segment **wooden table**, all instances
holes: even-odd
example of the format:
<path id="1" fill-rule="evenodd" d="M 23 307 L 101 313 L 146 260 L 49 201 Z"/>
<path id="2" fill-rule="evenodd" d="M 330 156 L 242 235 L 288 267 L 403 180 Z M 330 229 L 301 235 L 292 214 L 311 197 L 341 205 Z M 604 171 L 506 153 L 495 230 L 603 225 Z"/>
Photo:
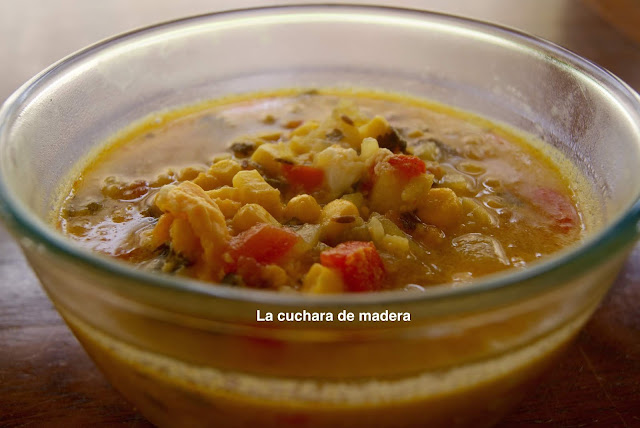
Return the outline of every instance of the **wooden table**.
<path id="1" fill-rule="evenodd" d="M 4 229 L 0 229 L 0 427 L 43 426 L 113 426 L 146 427 L 151 425 L 106 383 L 52 307 L 16 245 Z M 564 359 L 500 427 L 552 426 L 557 427 L 640 427 L 640 247 L 636 247 L 607 298 Z M 117 32 L 167 19 L 219 9 L 265 4 L 259 0 L 220 1 L 116 0 L 105 2 L 74 0 L 22 0 L 0 2 L 0 100 L 6 98 L 17 86 L 50 63 L 80 47 Z M 453 2 L 442 0 L 405 0 L 394 4 L 462 14 L 519 28 L 556 42 L 611 70 L 636 89 L 640 91 L 640 48 L 603 21 L 579 0 L 468 0 Z"/>

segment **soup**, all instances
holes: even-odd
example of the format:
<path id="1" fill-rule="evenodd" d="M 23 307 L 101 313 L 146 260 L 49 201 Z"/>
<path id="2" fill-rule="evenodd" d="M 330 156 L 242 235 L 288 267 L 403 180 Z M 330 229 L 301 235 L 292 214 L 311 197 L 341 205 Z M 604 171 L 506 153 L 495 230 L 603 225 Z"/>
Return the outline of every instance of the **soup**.
<path id="1" fill-rule="evenodd" d="M 141 268 L 242 287 L 313 293 L 358 292 L 417 288 L 446 283 L 455 284 L 510 268 L 520 269 L 579 240 L 587 228 L 575 190 L 561 168 L 558 156 L 552 149 L 485 120 L 438 105 L 406 97 L 369 91 L 291 90 L 245 96 L 238 96 L 153 116 L 122 133 L 94 158 L 75 180 L 59 211 L 57 221 L 61 231 L 87 248 L 129 262 Z M 216 151 L 223 142 L 229 149 L 224 154 Z"/>

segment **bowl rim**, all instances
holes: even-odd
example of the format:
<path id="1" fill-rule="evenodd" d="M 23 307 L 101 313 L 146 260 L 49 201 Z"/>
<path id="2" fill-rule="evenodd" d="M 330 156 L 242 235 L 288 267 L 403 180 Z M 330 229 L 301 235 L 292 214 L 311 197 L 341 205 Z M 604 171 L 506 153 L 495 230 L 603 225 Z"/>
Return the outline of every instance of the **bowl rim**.
<path id="1" fill-rule="evenodd" d="M 421 304 L 448 299 L 461 298 L 523 287 L 534 288 L 538 293 L 554 286 L 555 282 L 540 280 L 550 274 L 565 275 L 583 271 L 585 266 L 594 266 L 602 260 L 601 254 L 611 254 L 634 242 L 640 234 L 640 194 L 635 195 L 632 202 L 598 231 L 580 242 L 522 270 L 510 269 L 500 273 L 484 276 L 468 283 L 452 287 L 450 283 L 426 287 L 420 293 L 395 290 L 373 293 L 350 293 L 335 295 L 311 296 L 300 293 L 283 293 L 234 287 L 141 270 L 133 266 L 82 248 L 61 234 L 45 221 L 38 218 L 13 196 L 3 178 L 3 167 L 0 163 L 0 216 L 19 238 L 21 246 L 45 248 L 73 262 L 77 262 L 125 280 L 133 280 L 136 286 L 150 286 L 231 301 L 280 305 L 284 307 L 332 307 L 338 305 L 342 308 L 385 304 L 391 311 L 391 304 Z M 610 72 L 570 51 L 544 39 L 504 26 L 450 14 L 401 7 L 345 4 L 293 4 L 235 9 L 197 15 L 167 21 L 121 33 L 97 42 L 71 54 L 53 64 L 29 80 L 8 97 L 0 108 L 0 154 L 7 142 L 7 131 L 18 108 L 30 95 L 47 86 L 47 79 L 77 61 L 114 45 L 125 44 L 150 32 L 169 31 L 175 26 L 196 24 L 208 20 L 224 20 L 249 14 L 278 14 L 301 11 L 307 14 L 333 12 L 359 14 L 382 12 L 386 15 L 461 26 L 481 34 L 494 36 L 545 55 L 549 61 L 558 61 L 588 79 L 623 97 L 635 107 L 636 123 L 640 128 L 640 96 L 624 82 Z"/>

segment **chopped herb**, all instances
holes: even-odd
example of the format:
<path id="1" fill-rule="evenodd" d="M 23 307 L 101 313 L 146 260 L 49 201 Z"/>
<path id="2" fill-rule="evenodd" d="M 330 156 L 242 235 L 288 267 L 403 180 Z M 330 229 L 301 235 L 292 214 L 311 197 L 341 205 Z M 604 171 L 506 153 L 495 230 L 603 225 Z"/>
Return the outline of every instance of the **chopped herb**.
<path id="1" fill-rule="evenodd" d="M 299 227 L 305 224 L 295 217 L 293 217 L 293 218 L 286 222 L 285 225 L 295 231 L 299 230 L 301 228 Z"/>
<path id="2" fill-rule="evenodd" d="M 303 122 L 303 120 L 293 120 L 289 121 L 283 126 L 287 129 L 294 129 L 300 126 Z"/>
<path id="3" fill-rule="evenodd" d="M 406 137 L 409 132 L 409 129 L 406 127 L 393 127 L 400 137 Z"/>
<path id="4" fill-rule="evenodd" d="M 154 218 L 158 218 L 164 213 L 154 204 L 153 204 L 140 212 L 142 216 Z"/>
<path id="5" fill-rule="evenodd" d="M 408 232 L 412 232 L 416 229 L 417 225 L 421 223 L 421 221 L 414 212 L 405 212 L 400 215 L 400 220 L 402 229 Z"/>
<path id="6" fill-rule="evenodd" d="M 341 130 L 337 129 L 333 129 L 333 130 L 327 133 L 326 136 L 327 139 L 333 142 L 337 142 L 341 140 L 342 140 L 343 136 L 344 136 Z"/>
<path id="7" fill-rule="evenodd" d="M 165 262 L 162 267 L 162 271 L 168 273 L 175 273 L 191 265 L 193 263 L 183 256 L 170 249 L 166 257 Z"/>
<path id="8" fill-rule="evenodd" d="M 243 170 L 257 170 L 262 173 L 262 168 L 259 164 L 249 159 L 243 159 L 240 163 Z"/>
<path id="9" fill-rule="evenodd" d="M 171 250 L 169 245 L 165 243 L 159 246 L 154 250 L 154 254 L 165 258 L 170 254 Z"/>
<path id="10" fill-rule="evenodd" d="M 401 137 L 395 128 L 391 128 L 391 131 L 383 135 L 376 137 L 380 148 L 385 148 L 395 153 L 406 153 L 407 146 L 407 142 Z"/>
<path id="11" fill-rule="evenodd" d="M 102 204 L 95 202 L 91 202 L 84 207 L 80 209 L 70 208 L 65 209 L 63 215 L 68 218 L 91 215 L 95 214 L 103 208 Z"/>
<path id="12" fill-rule="evenodd" d="M 332 220 L 333 221 L 337 223 L 344 224 L 348 224 L 354 222 L 357 218 L 353 215 L 345 215 L 341 216 L 333 217 Z"/>
<path id="13" fill-rule="evenodd" d="M 221 283 L 236 286 L 240 286 L 244 285 L 244 283 L 241 276 L 235 273 L 229 273 L 222 278 Z"/>
<path id="14" fill-rule="evenodd" d="M 259 173 L 269 185 L 281 191 L 286 191 L 288 188 L 288 183 L 282 179 L 282 178 L 270 175 L 264 168 L 263 166 L 249 159 L 242 159 L 240 163 L 243 170 L 255 170 L 259 172 Z"/>
<path id="15" fill-rule="evenodd" d="M 279 178 L 265 177 L 265 180 L 270 186 L 279 190 L 282 192 L 286 192 L 287 191 L 289 187 L 289 183 L 286 182 L 286 181 Z"/>
<path id="16" fill-rule="evenodd" d="M 233 152 L 235 156 L 240 157 L 247 157 L 251 155 L 254 151 L 256 147 L 254 143 L 248 142 L 234 142 L 230 148 Z"/>
<path id="17" fill-rule="evenodd" d="M 102 209 L 102 204 L 100 204 L 96 202 L 91 202 L 87 204 L 87 210 L 89 210 L 89 214 L 93 215 Z"/>
<path id="18" fill-rule="evenodd" d="M 271 124 L 275 123 L 276 120 L 274 116 L 270 114 L 263 118 L 262 122 L 266 124 Z"/>
<path id="19" fill-rule="evenodd" d="M 283 158 L 275 158 L 274 160 L 277 162 L 284 164 L 290 165 L 294 165 L 295 163 L 291 160 Z"/>
<path id="20" fill-rule="evenodd" d="M 438 139 L 433 137 L 428 137 L 430 138 L 419 140 L 417 144 L 423 143 L 430 142 L 435 144 L 441 151 L 443 153 L 448 156 L 460 156 L 459 152 L 454 148 L 450 146 Z"/>
<path id="21" fill-rule="evenodd" d="M 345 115 L 341 115 L 341 120 L 347 124 L 353 126 L 354 124 L 353 120 L 349 117 Z"/>
<path id="22" fill-rule="evenodd" d="M 68 207 L 70 208 L 65 208 L 63 211 L 63 217 L 70 218 L 76 217 L 84 215 L 84 210 L 79 210 L 72 208 Z"/>

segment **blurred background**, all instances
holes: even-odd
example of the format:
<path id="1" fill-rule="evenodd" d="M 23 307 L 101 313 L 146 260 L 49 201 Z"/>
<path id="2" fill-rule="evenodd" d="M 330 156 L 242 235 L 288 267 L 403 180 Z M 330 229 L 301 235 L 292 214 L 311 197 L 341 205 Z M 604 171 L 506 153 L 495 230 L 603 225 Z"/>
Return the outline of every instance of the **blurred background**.
<path id="1" fill-rule="evenodd" d="M 66 0 L 0 0 L 0 9 L 0 101 L 4 99 L 24 81 L 50 64 L 80 48 L 109 36 L 143 26 L 180 17 L 220 10 L 277 4 L 312 3 L 304 0 L 291 1 L 239 0 L 120 0 L 98 1 Z M 640 1 L 634 0 L 399 0 L 392 1 L 351 0 L 355 4 L 371 3 L 430 10 L 465 16 L 501 24 L 531 33 L 559 44 L 605 67 L 636 88 L 640 86 L 640 52 L 632 37 L 640 38 Z M 620 31 L 613 28 L 612 21 L 619 25 Z"/>
<path id="2" fill-rule="evenodd" d="M 15 244 L 0 225 L 0 427 L 35 426 L 149 426 L 142 418 L 111 389 L 83 352 L 52 307 Z M 610 295 L 564 360 L 538 389 L 500 427 L 552 426 L 627 427 L 640 426 L 640 312 L 632 303 L 640 301 L 640 249 L 636 248 Z M 54 62 L 85 46 L 120 32 L 185 16 L 234 8 L 310 2 L 302 0 L 277 2 L 254 0 L 113 0 L 103 1 L 69 0 L 0 0 L 0 103 L 30 77 Z M 399 0 L 393 1 L 351 0 L 351 3 L 375 3 L 392 6 L 431 10 L 470 17 L 518 29 L 552 41 L 606 68 L 640 91 L 640 0 Z"/>

